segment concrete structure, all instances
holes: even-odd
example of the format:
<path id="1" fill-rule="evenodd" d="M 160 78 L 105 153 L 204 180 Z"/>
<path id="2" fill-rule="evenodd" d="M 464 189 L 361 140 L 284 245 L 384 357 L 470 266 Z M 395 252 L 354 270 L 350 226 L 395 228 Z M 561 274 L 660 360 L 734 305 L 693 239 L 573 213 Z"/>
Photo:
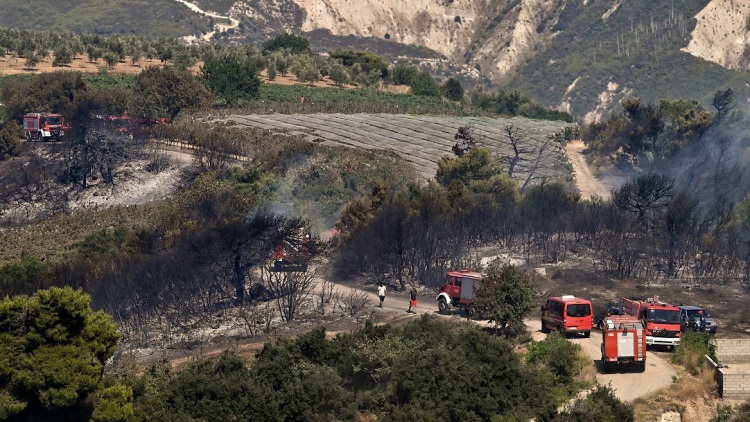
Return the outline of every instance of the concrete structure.
<path id="1" fill-rule="evenodd" d="M 726 400 L 750 400 L 750 339 L 716 339 L 717 353 L 718 363 L 708 358 L 708 365 L 715 370 L 715 375 L 719 388 L 719 392 L 722 398 Z"/>

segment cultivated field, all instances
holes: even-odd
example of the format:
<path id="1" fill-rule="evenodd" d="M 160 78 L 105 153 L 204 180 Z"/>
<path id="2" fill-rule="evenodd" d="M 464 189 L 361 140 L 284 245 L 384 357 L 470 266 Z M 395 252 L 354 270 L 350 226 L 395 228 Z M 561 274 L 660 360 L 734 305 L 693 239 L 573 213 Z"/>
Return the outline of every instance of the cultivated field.
<path id="1" fill-rule="evenodd" d="M 518 144 L 519 159 L 513 176 L 523 184 L 529 179 L 529 184 L 557 182 L 572 184 L 571 170 L 562 145 L 549 139 L 565 125 L 565 123 L 521 118 L 503 118 L 405 115 L 381 114 L 272 114 L 268 115 L 231 115 L 221 119 L 237 127 L 253 127 L 292 134 L 305 134 L 309 140 L 326 145 L 393 151 L 410 163 L 426 178 L 434 178 L 440 156 L 453 156 L 452 148 L 457 142 L 455 136 L 460 126 L 472 127 L 474 136 L 480 145 L 490 147 L 501 160 L 506 168 L 515 153 L 505 130 L 509 124 L 521 129 L 521 140 Z"/>

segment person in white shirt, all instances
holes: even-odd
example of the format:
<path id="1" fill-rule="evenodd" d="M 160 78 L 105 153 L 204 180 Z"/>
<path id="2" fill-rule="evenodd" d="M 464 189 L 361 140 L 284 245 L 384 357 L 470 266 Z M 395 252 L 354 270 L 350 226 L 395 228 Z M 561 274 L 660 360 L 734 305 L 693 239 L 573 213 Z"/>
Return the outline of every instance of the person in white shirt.
<path id="1" fill-rule="evenodd" d="M 381 282 L 378 288 L 378 294 L 380 302 L 379 304 L 380 308 L 382 308 L 386 293 L 386 289 L 385 284 Z"/>

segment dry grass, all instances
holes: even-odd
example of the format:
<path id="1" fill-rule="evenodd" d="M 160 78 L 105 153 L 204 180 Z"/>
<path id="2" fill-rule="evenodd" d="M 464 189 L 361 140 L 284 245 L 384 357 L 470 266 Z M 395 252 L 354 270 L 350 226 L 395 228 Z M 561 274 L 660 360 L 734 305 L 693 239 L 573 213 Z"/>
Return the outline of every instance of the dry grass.
<path id="1" fill-rule="evenodd" d="M 576 362 L 579 372 L 576 377 L 576 381 L 580 381 L 588 385 L 592 385 L 596 382 L 598 371 L 594 362 L 588 354 L 583 349 L 579 349 L 577 353 Z"/>
<path id="2" fill-rule="evenodd" d="M 704 422 L 712 417 L 720 400 L 718 396 L 718 388 L 713 371 L 704 370 L 694 377 L 682 368 L 677 367 L 678 376 L 675 382 L 670 386 L 649 397 L 634 400 L 636 421 L 659 421 L 663 413 L 670 412 L 677 412 L 681 414 L 683 422 L 698 421 Z"/>
<path id="3" fill-rule="evenodd" d="M 43 260 L 59 258 L 73 245 L 81 241 L 88 235 L 95 231 L 121 225 L 135 226 L 145 224 L 152 216 L 157 207 L 153 205 L 139 206 L 114 207 L 99 211 L 77 212 L 71 215 L 63 215 L 38 223 L 4 231 L 0 237 L 0 265 L 11 262 L 21 260 L 23 256 L 35 256 Z"/>

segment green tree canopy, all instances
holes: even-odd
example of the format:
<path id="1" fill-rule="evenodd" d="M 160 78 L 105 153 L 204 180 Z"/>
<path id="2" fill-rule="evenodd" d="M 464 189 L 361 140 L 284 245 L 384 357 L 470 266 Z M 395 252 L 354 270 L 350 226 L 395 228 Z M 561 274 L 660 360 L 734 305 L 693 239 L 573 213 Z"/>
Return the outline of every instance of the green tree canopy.
<path id="1" fill-rule="evenodd" d="M 187 71 L 176 69 L 172 67 L 161 68 L 152 66 L 141 72 L 136 78 L 134 90 L 132 109 L 137 113 L 153 118 L 166 118 L 172 121 L 179 112 L 185 109 L 204 107 L 212 104 L 212 95 L 209 90 Z"/>
<path id="2" fill-rule="evenodd" d="M 410 85 L 412 94 L 422 96 L 440 97 L 440 87 L 429 72 L 420 72 L 415 76 Z"/>
<path id="3" fill-rule="evenodd" d="M 99 386 L 105 361 L 113 355 L 119 337 L 114 320 L 102 311 L 95 312 L 90 308 L 90 296 L 70 288 L 54 288 L 40 291 L 31 296 L 6 297 L 0 304 L 0 418 L 7 420 L 86 420 L 81 416 L 93 412 L 91 396 Z"/>
<path id="4" fill-rule="evenodd" d="M 391 68 L 390 73 L 391 82 L 396 85 L 411 85 L 411 84 L 419 72 L 419 68 L 417 66 L 401 63 L 399 63 Z"/>
<path id="5" fill-rule="evenodd" d="M 31 77 L 14 77 L 3 82 L 0 93 L 0 97 L 5 104 L 8 117 L 20 123 L 23 115 L 30 112 L 50 112 L 63 114 L 69 120 L 78 101 L 88 92 L 88 88 L 84 81 L 80 72 L 58 71 L 59 72 L 44 73 Z"/>
<path id="6" fill-rule="evenodd" d="M 388 63 L 384 58 L 370 51 L 352 50 L 343 49 L 339 48 L 329 54 L 332 60 L 339 60 L 346 66 L 350 67 L 359 64 L 362 72 L 369 73 L 374 70 L 379 71 L 381 79 L 388 76 Z"/>
<path id="7" fill-rule="evenodd" d="M 440 87 L 441 94 L 452 101 L 462 101 L 464 94 L 464 89 L 460 81 L 452 77 L 447 79 L 445 83 Z"/>
<path id="8" fill-rule="evenodd" d="M 534 293 L 532 280 L 527 274 L 510 265 L 505 265 L 499 268 L 490 268 L 482 280 L 476 294 L 478 307 L 482 310 L 484 317 L 493 322 L 503 330 L 507 327 L 518 329 L 524 327 L 523 318 L 534 308 Z"/>
<path id="9" fill-rule="evenodd" d="M 473 181 L 489 180 L 492 177 L 503 173 L 496 159 L 492 157 L 491 152 L 488 148 L 474 148 L 461 157 L 454 157 L 446 156 L 442 157 L 438 163 L 438 169 L 436 175 L 436 180 L 444 186 L 448 186 L 455 181 L 460 182 L 467 187 Z"/>
<path id="10" fill-rule="evenodd" d="M 203 82 L 217 97 L 225 100 L 227 104 L 234 105 L 243 100 L 248 100 L 256 97 L 260 88 L 260 80 L 258 76 L 258 71 L 253 60 L 249 60 L 247 56 L 234 53 L 217 55 L 207 58 L 201 69 L 200 78 Z"/>
<path id="11" fill-rule="evenodd" d="M 275 36 L 262 44 L 262 52 L 270 52 L 283 49 L 288 50 L 293 53 L 302 53 L 311 52 L 310 43 L 307 38 L 293 34 L 286 33 Z"/>

